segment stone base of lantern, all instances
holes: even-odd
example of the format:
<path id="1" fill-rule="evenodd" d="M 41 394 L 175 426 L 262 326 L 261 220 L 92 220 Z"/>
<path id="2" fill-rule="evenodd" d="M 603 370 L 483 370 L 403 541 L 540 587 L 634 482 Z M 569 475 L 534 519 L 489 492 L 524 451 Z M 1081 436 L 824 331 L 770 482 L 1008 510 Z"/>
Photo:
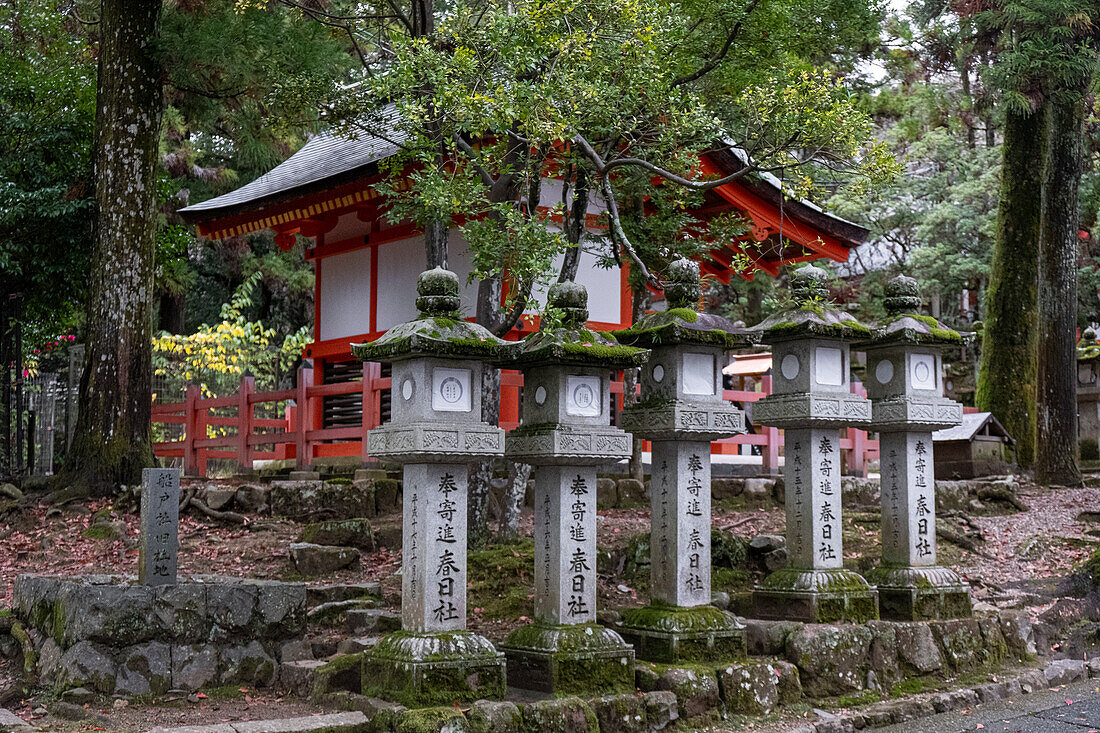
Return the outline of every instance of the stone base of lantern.
<path id="1" fill-rule="evenodd" d="M 364 656 L 362 671 L 363 694 L 396 702 L 409 706 L 450 705 L 457 701 L 473 701 L 479 699 L 502 699 L 506 690 L 506 671 L 504 655 L 496 649 L 490 641 L 468 630 L 439 632 L 417 632 L 399 631 L 383 637 L 376 646 Z"/>
<path id="2" fill-rule="evenodd" d="M 623 611 L 621 624 L 617 629 L 625 641 L 633 645 L 637 658 L 659 663 L 721 661 L 742 658 L 747 655 L 745 625 L 734 615 L 710 605 L 681 607 L 655 602 L 649 606 Z"/>
<path id="3" fill-rule="evenodd" d="M 880 614 L 883 619 L 902 621 L 918 621 L 969 617 L 972 613 L 969 586 L 952 570 L 941 567 L 878 566 L 867 573 L 868 580 L 876 585 L 879 597 Z"/>
<path id="4" fill-rule="evenodd" d="M 510 686 L 556 694 L 600 694 L 634 691 L 634 650 L 616 632 L 594 623 L 570 625 L 555 625 L 536 622 L 513 632 L 500 647 L 507 657 L 508 682 Z"/>
<path id="5" fill-rule="evenodd" d="M 822 569 L 808 570 L 788 568 L 776 572 L 767 577 L 753 592 L 754 616 L 763 619 L 792 620 L 813 623 L 849 622 L 860 623 L 879 618 L 877 591 L 860 574 L 844 569 Z"/>

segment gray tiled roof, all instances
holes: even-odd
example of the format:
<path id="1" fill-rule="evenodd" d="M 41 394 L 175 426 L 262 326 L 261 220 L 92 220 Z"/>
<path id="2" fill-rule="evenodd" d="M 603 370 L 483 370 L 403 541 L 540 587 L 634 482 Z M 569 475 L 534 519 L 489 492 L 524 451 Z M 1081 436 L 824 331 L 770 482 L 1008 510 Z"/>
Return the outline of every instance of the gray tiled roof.
<path id="1" fill-rule="evenodd" d="M 992 421 L 995 433 L 1002 434 L 1011 442 L 1015 442 L 997 419 L 989 412 L 979 412 L 975 413 L 964 413 L 962 423 L 955 427 L 938 430 L 933 433 L 933 440 L 937 442 L 941 441 L 972 440 L 976 434 L 987 422 Z"/>
<path id="2" fill-rule="evenodd" d="M 216 211 L 258 201 L 330 178 L 365 166 L 391 156 L 399 149 L 400 135 L 391 135 L 384 139 L 365 132 L 354 137 L 329 133 L 318 134 L 310 138 L 307 143 L 287 160 L 254 180 L 230 192 L 181 209 L 181 213 L 207 215 Z M 388 127 L 393 130 L 392 120 Z"/>

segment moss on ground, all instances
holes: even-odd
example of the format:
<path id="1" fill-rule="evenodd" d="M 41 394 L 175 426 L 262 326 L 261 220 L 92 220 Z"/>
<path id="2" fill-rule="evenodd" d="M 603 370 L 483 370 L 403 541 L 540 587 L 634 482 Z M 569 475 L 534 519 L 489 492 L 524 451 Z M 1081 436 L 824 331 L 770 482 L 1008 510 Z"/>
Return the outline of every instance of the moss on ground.
<path id="1" fill-rule="evenodd" d="M 468 607 L 482 609 L 481 616 L 487 620 L 508 620 L 523 616 L 533 617 L 534 569 L 533 540 L 525 539 L 519 542 L 497 545 L 470 552 L 468 556 L 469 590 Z"/>

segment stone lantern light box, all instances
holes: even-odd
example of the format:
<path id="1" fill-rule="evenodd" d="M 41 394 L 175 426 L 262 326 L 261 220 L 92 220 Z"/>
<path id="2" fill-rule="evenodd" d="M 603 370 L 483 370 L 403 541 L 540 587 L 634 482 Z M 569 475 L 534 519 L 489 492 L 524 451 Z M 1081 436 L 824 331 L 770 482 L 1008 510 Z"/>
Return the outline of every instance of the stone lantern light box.
<path id="1" fill-rule="evenodd" d="M 969 616 L 971 609 L 968 586 L 955 572 L 936 564 L 936 505 L 932 432 L 961 424 L 963 406 L 942 396 L 942 350 L 968 344 L 974 335 L 956 332 L 933 318 L 919 314 L 921 300 L 917 281 L 900 275 L 887 283 L 885 306 L 890 319 L 863 344 L 868 360 L 867 390 L 872 402 L 872 428 L 880 433 L 880 462 L 882 517 L 882 562 L 868 573 L 868 579 L 878 587 L 881 616 L 897 620 L 916 620 Z"/>
<path id="2" fill-rule="evenodd" d="M 459 282 L 455 273 L 438 268 L 421 274 L 417 284 L 419 318 L 396 326 L 374 342 L 352 346 L 358 359 L 392 363 L 391 421 L 367 433 L 367 449 L 374 457 L 403 465 L 402 582 L 402 631 L 382 638 L 363 660 L 364 691 L 405 704 L 424 705 L 502 696 L 506 687 L 504 658 L 487 639 L 466 630 L 467 479 L 469 463 L 504 455 L 504 435 L 500 427 L 482 422 L 482 373 L 500 361 L 504 342 L 476 324 L 465 321 L 459 312 Z"/>

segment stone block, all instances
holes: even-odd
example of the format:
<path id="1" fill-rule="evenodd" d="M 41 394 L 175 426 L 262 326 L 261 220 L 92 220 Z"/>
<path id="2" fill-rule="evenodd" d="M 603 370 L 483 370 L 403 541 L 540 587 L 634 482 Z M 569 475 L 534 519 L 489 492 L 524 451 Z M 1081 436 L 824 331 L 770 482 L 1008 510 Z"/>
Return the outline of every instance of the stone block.
<path id="1" fill-rule="evenodd" d="M 644 699 L 633 694 L 620 694 L 598 697 L 590 700 L 589 704 L 595 713 L 599 724 L 599 733 L 644 733 L 649 730 L 646 724 L 646 707 Z"/>
<path id="2" fill-rule="evenodd" d="M 173 688 L 171 648 L 167 643 L 156 641 L 126 648 L 120 653 L 114 693 L 131 696 L 148 695 L 161 695 Z"/>
<path id="3" fill-rule="evenodd" d="M 314 585 L 306 586 L 306 603 L 309 608 L 325 603 L 343 601 L 371 596 L 381 598 L 381 587 L 379 582 L 364 582 L 362 583 L 344 583 L 318 586 Z"/>
<path id="4" fill-rule="evenodd" d="M 638 662 L 634 664 L 635 687 L 644 692 L 652 691 L 657 689 L 657 683 L 659 676 L 656 665 L 648 662 Z"/>
<path id="5" fill-rule="evenodd" d="M 66 648 L 80 641 L 98 642 L 117 647 L 127 646 L 153 640 L 160 631 L 154 621 L 153 608 L 154 589 L 149 586 L 102 585 L 85 582 L 64 584 L 57 596 L 52 628 L 54 638 L 62 647 Z"/>
<path id="6" fill-rule="evenodd" d="M 207 485 L 201 497 L 209 508 L 215 510 L 224 510 L 235 499 L 237 492 L 237 488 L 220 488 Z"/>
<path id="7" fill-rule="evenodd" d="M 364 655 L 360 653 L 354 653 L 336 657 L 315 668 L 312 677 L 311 696 L 319 698 L 336 691 L 358 692 L 363 689 L 362 666 Z"/>
<path id="8" fill-rule="evenodd" d="M 276 662 L 257 640 L 245 644 L 226 647 L 221 650 L 219 655 L 218 674 L 219 684 L 250 684 L 260 686 L 269 686 L 276 678 Z"/>
<path id="9" fill-rule="evenodd" d="M 797 666 L 787 661 L 778 660 L 770 664 L 777 677 L 776 684 L 779 704 L 787 706 L 799 703 L 802 699 L 802 687 Z"/>
<path id="10" fill-rule="evenodd" d="M 501 701 L 479 700 L 472 703 L 466 714 L 466 719 L 471 733 L 519 733 L 522 727 L 523 719 L 520 709 L 513 702 Z"/>
<path id="11" fill-rule="evenodd" d="M 450 631 L 434 633 L 396 633 L 383 637 L 373 649 L 364 653 L 361 674 L 363 694 L 370 697 L 380 697 L 404 704 L 421 705 L 449 705 L 456 702 L 503 698 L 506 687 L 504 658 L 489 641 L 469 631 Z"/>
<path id="12" fill-rule="evenodd" d="M 13 590 L 12 608 L 16 616 L 35 629 L 50 629 L 54 606 L 62 585 L 62 579 L 36 575 L 24 574 L 17 577 Z"/>
<path id="13" fill-rule="evenodd" d="M 45 685 L 52 684 L 59 669 L 63 653 L 58 644 L 51 638 L 46 638 L 38 651 L 37 670 L 40 684 Z"/>
<path id="14" fill-rule="evenodd" d="M 306 589 L 304 585 L 271 581 L 256 581 L 256 601 L 250 625 L 254 637 L 269 639 L 285 639 L 300 635 L 306 629 Z"/>
<path id="15" fill-rule="evenodd" d="M 843 694 L 864 689 L 870 662 L 869 656 L 872 633 L 867 627 L 850 625 L 839 626 L 813 625 L 807 624 L 789 637 L 785 651 L 787 659 L 798 667 L 801 681 L 805 693 L 812 697 L 824 697 Z"/>
<path id="16" fill-rule="evenodd" d="M 153 600 L 153 617 L 159 628 L 164 630 L 170 640 L 180 643 L 198 643 L 208 638 L 211 630 L 211 621 L 207 612 L 207 589 L 201 584 L 184 584 L 172 586 L 161 586 L 157 588 Z"/>
<path id="17" fill-rule="evenodd" d="M 355 547 L 369 552 L 375 550 L 375 545 L 371 525 L 367 518 L 352 518 L 339 520 L 328 520 L 307 524 L 302 530 L 298 538 L 298 542 L 339 547 Z"/>
<path id="18" fill-rule="evenodd" d="M 359 550 L 349 547 L 332 547 L 308 543 L 291 543 L 289 550 L 291 559 L 295 567 L 300 574 L 307 577 L 315 577 L 323 575 L 357 564 L 360 558 Z"/>
<path id="19" fill-rule="evenodd" d="M 1065 659 L 1052 662 L 1043 671 L 1048 687 L 1055 687 L 1083 680 L 1088 678 L 1088 668 L 1085 661 L 1074 659 Z"/>
<path id="20" fill-rule="evenodd" d="M 595 713 L 585 701 L 577 697 L 563 697 L 555 699 L 545 700 L 525 705 L 523 709 L 523 732 L 528 733 L 545 733 L 549 731 L 569 731 L 573 733 L 597 733 L 600 729 Z"/>
<path id="21" fill-rule="evenodd" d="M 29 733 L 35 730 L 35 728 L 7 709 L 0 708 L 0 732 L 5 733 Z"/>
<path id="22" fill-rule="evenodd" d="M 843 476 L 841 480 L 842 496 L 842 505 L 843 509 L 878 508 L 880 503 L 880 481 L 876 479 L 848 476 Z"/>
<path id="23" fill-rule="evenodd" d="M 281 646 L 279 651 L 278 658 L 281 665 L 290 662 L 314 660 L 312 645 L 309 641 L 302 639 L 295 639 Z"/>
<path id="24" fill-rule="evenodd" d="M 323 511 L 330 512 L 336 516 L 359 517 L 367 516 L 375 510 L 375 492 L 367 493 L 356 487 L 352 483 L 334 482 L 324 482 L 316 480 L 295 481 L 275 481 L 271 482 L 270 497 L 272 513 L 276 516 L 282 516 L 301 521 L 305 521 Z"/>
<path id="25" fill-rule="evenodd" d="M 618 501 L 617 506 L 624 508 L 646 505 L 649 499 L 644 483 L 636 479 L 630 478 L 625 478 L 617 480 L 617 489 Z"/>
<path id="26" fill-rule="evenodd" d="M 978 618 L 979 626 L 988 662 L 1000 664 L 1008 657 L 1008 647 L 999 622 L 996 617 Z"/>
<path id="27" fill-rule="evenodd" d="M 211 685 L 217 680 L 218 670 L 218 649 L 212 644 L 202 644 L 200 645 L 176 645 L 171 648 L 171 668 L 172 688 L 193 691 Z"/>
<path id="28" fill-rule="evenodd" d="M 637 658 L 663 663 L 714 661 L 725 661 L 742 658 L 746 655 L 745 631 L 742 623 L 733 615 L 709 605 L 694 606 L 685 608 L 658 604 L 635 609 L 624 610 L 621 623 L 615 627 L 626 642 L 633 646 Z"/>
<path id="29" fill-rule="evenodd" d="M 914 622 L 893 624 L 897 645 L 898 658 L 904 672 L 917 675 L 929 674 L 940 670 L 945 663 L 932 631 L 927 623 Z"/>
<path id="30" fill-rule="evenodd" d="M 269 508 L 270 487 L 252 484 L 238 486 L 236 493 L 235 500 L 239 508 L 245 511 L 252 512 L 260 512 Z"/>
<path id="31" fill-rule="evenodd" d="M 745 619 L 748 653 L 753 656 L 781 656 L 785 654 L 788 637 L 803 627 L 802 623 L 790 621 L 781 621 L 754 619 Z"/>
<path id="32" fill-rule="evenodd" d="M 111 655 L 109 648 L 86 641 L 81 641 L 69 648 L 61 657 L 56 676 L 56 684 L 62 688 L 85 687 L 102 693 L 109 694 L 114 692 L 117 672 L 117 666 Z"/>
<path id="33" fill-rule="evenodd" d="M 866 625 L 872 634 L 872 640 L 870 648 L 869 659 L 871 671 L 887 686 L 899 678 L 898 645 L 895 625 L 879 621 L 870 621 Z"/>
<path id="34" fill-rule="evenodd" d="M 1036 656 L 1037 650 L 1033 626 L 1029 615 L 1023 611 L 1004 611 L 998 614 L 998 618 L 1002 633 L 1008 646 L 1009 651 L 1018 658 L 1030 658 Z"/>
<path id="35" fill-rule="evenodd" d="M 988 661 L 988 654 L 983 643 L 977 619 L 956 619 L 952 620 L 933 621 L 929 623 L 938 645 L 944 657 L 956 671 L 972 670 Z"/>
<path id="36" fill-rule="evenodd" d="M 685 720 L 710 715 L 720 704 L 719 690 L 717 677 L 712 674 L 705 674 L 694 669 L 670 668 L 663 673 L 658 681 L 658 690 L 665 690 L 673 693 L 677 700 L 679 717 Z"/>
<path id="37" fill-rule="evenodd" d="M 746 502 L 757 504 L 765 504 L 771 502 L 775 480 L 770 478 L 748 478 L 744 480 L 744 487 L 742 495 Z"/>
<path id="38" fill-rule="evenodd" d="M 557 694 L 578 694 L 587 695 L 627 692 L 634 689 L 634 651 L 615 631 L 596 624 L 555 625 L 535 623 L 516 629 L 499 647 L 507 656 L 508 685 Z"/>
<path id="39" fill-rule="evenodd" d="M 610 478 L 597 478 L 597 509 L 602 510 L 612 509 L 618 507 L 618 489 L 616 481 Z"/>
<path id="40" fill-rule="evenodd" d="M 388 729 L 398 733 L 464 733 L 469 730 L 466 719 L 460 709 L 441 707 L 422 708 L 409 710 L 400 716 L 396 725 Z"/>
<path id="41" fill-rule="evenodd" d="M 762 715 L 771 712 L 779 703 L 777 682 L 778 678 L 772 667 L 764 663 L 730 665 L 716 670 L 722 698 L 725 702 L 727 710 L 734 713 L 750 715 Z"/>
<path id="42" fill-rule="evenodd" d="M 234 722 L 231 727 L 237 733 L 358 733 L 366 728 L 370 722 L 362 711 L 353 711 L 305 717 L 260 721 Z"/>
<path id="43" fill-rule="evenodd" d="M 712 477 L 711 482 L 711 487 L 712 501 L 717 502 L 729 498 L 739 496 L 744 492 L 745 486 L 745 479 L 738 477 Z"/>
<path id="44" fill-rule="evenodd" d="M 211 635 L 214 641 L 230 641 L 243 637 L 247 638 L 249 627 L 257 604 L 259 593 L 259 586 L 245 583 L 218 583 L 207 586 L 207 607 L 209 616 L 214 626 Z"/>
<path id="45" fill-rule="evenodd" d="M 279 688 L 303 698 L 308 697 L 314 684 L 314 676 L 318 669 L 324 667 L 326 663 L 322 660 L 306 659 L 293 661 L 284 661 L 279 665 L 278 684 Z"/>
<path id="46" fill-rule="evenodd" d="M 661 690 L 645 692 L 642 696 L 645 704 L 647 725 L 651 731 L 661 731 L 674 724 L 679 717 L 677 697 L 671 691 Z"/>

